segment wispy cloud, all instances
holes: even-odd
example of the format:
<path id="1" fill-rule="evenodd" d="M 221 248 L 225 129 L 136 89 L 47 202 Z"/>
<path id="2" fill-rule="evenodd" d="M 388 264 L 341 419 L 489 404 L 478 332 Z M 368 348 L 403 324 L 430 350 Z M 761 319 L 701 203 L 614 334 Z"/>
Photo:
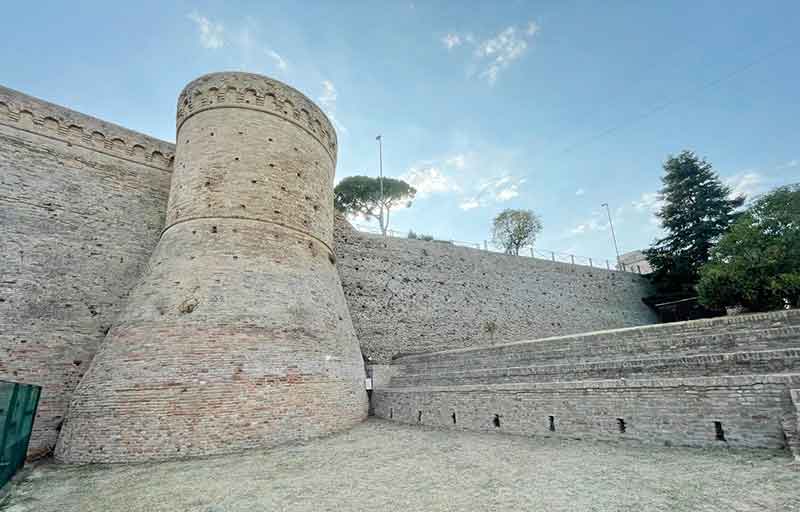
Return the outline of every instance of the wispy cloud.
<path id="1" fill-rule="evenodd" d="M 764 177 L 758 172 L 754 171 L 745 171 L 724 179 L 725 184 L 731 188 L 731 197 L 738 197 L 743 195 L 749 198 L 756 195 L 765 189 Z"/>
<path id="2" fill-rule="evenodd" d="M 647 214 L 649 223 L 654 226 L 660 226 L 661 222 L 656 214 L 663 206 L 664 202 L 662 196 L 657 192 L 643 192 L 639 199 L 632 202 L 631 205 L 638 212 Z"/>
<path id="3" fill-rule="evenodd" d="M 196 10 L 188 15 L 188 19 L 194 22 L 199 32 L 201 44 L 204 48 L 213 49 L 221 48 L 225 45 L 224 36 L 224 28 L 222 24 L 213 22 L 207 17 L 200 15 Z"/>
<path id="4" fill-rule="evenodd" d="M 461 190 L 460 186 L 451 178 L 444 174 L 440 168 L 436 167 L 426 167 L 420 168 L 412 167 L 400 178 L 411 184 L 417 191 L 417 197 L 421 199 L 437 193 L 456 192 Z"/>
<path id="5" fill-rule="evenodd" d="M 333 82 L 329 80 L 322 80 L 323 93 L 318 98 L 321 107 L 339 132 L 345 134 L 349 133 L 347 129 L 336 117 L 337 111 L 338 92 Z"/>
<path id="6" fill-rule="evenodd" d="M 457 169 L 463 169 L 466 165 L 467 159 L 466 155 L 462 154 L 457 154 L 445 159 L 445 165 L 453 167 Z"/>
<path id="7" fill-rule="evenodd" d="M 445 48 L 450 50 L 464 43 L 462 39 L 458 34 L 449 33 L 442 37 L 441 41 Z"/>
<path id="8" fill-rule="evenodd" d="M 281 70 L 287 70 L 288 65 L 285 59 L 275 51 L 270 49 L 271 50 L 265 50 L 266 54 L 274 60 L 276 66 Z"/>
<path id="9" fill-rule="evenodd" d="M 460 46 L 467 44 L 474 47 L 473 57 L 474 61 L 472 65 L 480 69 L 478 76 L 484 79 L 491 85 L 495 84 L 503 70 L 507 68 L 514 62 L 521 58 L 528 48 L 530 42 L 540 31 L 540 26 L 533 21 L 529 21 L 527 25 L 523 27 L 509 26 L 494 36 L 481 41 L 476 41 L 475 37 L 469 33 L 462 34 L 451 32 L 441 38 L 441 42 L 448 51 Z"/>
<path id="10" fill-rule="evenodd" d="M 509 66 L 523 55 L 528 47 L 528 40 L 538 32 L 538 27 L 532 21 L 522 35 L 514 26 L 508 27 L 495 36 L 480 43 L 476 51 L 476 55 L 484 64 L 484 68 L 479 76 L 486 79 L 490 85 L 496 83 L 500 72 Z"/>
<path id="11" fill-rule="evenodd" d="M 585 194 L 585 190 L 582 188 L 580 188 L 576 190 L 575 195 L 578 196 L 582 196 Z"/>
<path id="12" fill-rule="evenodd" d="M 526 178 L 519 178 L 509 175 L 504 175 L 500 177 L 484 181 L 477 186 L 476 193 L 470 196 L 463 198 L 459 206 L 463 210 L 467 210 L 491 204 L 497 202 L 504 202 L 519 196 L 519 187 L 526 182 Z"/>

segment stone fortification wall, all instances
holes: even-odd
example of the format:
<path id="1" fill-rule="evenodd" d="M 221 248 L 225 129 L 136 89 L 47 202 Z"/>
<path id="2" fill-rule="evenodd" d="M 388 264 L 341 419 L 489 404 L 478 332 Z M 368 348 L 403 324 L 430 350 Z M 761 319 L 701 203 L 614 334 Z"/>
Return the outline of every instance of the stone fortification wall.
<path id="1" fill-rule="evenodd" d="M 615 330 L 484 347 L 404 356 L 394 361 L 391 381 L 373 393 L 374 414 L 398 421 L 464 429 L 522 434 L 629 440 L 697 446 L 724 446 L 754 448 L 791 448 L 799 455 L 797 390 L 800 386 L 800 310 L 789 311 Z"/>
<path id="2" fill-rule="evenodd" d="M 97 119 L 0 87 L 0 379 L 42 385 L 43 389 L 30 446 L 30 454 L 43 453 L 54 446 L 72 391 L 88 367 L 98 346 L 117 315 L 132 285 L 140 274 L 156 242 L 163 223 L 171 170 L 172 145 Z"/>
<path id="3" fill-rule="evenodd" d="M 339 269 L 353 320 L 364 354 L 376 363 L 388 363 L 395 354 L 477 346 L 525 339 L 655 323 L 658 319 L 640 299 L 651 293 L 648 281 L 640 275 L 494 253 L 456 246 L 446 243 L 383 237 L 355 232 L 342 217 L 337 217 L 336 248 Z"/>
<path id="4" fill-rule="evenodd" d="M 212 455 L 306 439 L 344 429 L 366 418 L 367 408 L 364 366 L 332 255 L 333 205 L 332 193 L 336 150 L 334 131 L 321 111 L 294 89 L 266 77 L 241 73 L 216 73 L 191 82 L 179 98 L 176 154 L 165 227 L 145 272 L 75 392 L 56 451 L 56 458 L 68 462 L 123 462 Z"/>
<path id="5" fill-rule="evenodd" d="M 144 270 L 164 226 L 176 146 L 0 86 L 0 274 L 0 379 L 42 385 L 43 392 L 31 441 L 31 455 L 53 448 L 74 390 Z M 348 224 L 339 222 L 335 227 L 337 265 L 363 351 L 375 361 L 388 362 L 395 353 L 463 346 L 655 321 L 639 299 L 648 292 L 639 276 L 484 253 L 443 244 L 390 239 L 386 248 L 382 238 L 354 233 Z M 228 161 L 214 160 L 216 132 L 200 128 L 182 141 L 191 149 L 203 140 L 210 152 L 199 162 L 207 170 L 202 176 L 181 174 L 169 206 L 170 230 L 187 229 L 186 218 L 229 216 L 242 220 L 264 218 L 287 231 L 276 238 L 309 237 L 323 256 L 331 245 L 331 225 L 316 220 L 330 215 L 330 178 L 336 154 L 335 134 L 314 104 L 298 93 L 230 82 L 219 86 L 207 82 L 179 100 L 178 124 L 199 112 L 220 115 L 210 125 L 227 122 L 222 106 L 235 102 L 239 111 L 278 113 L 314 150 L 292 144 L 284 149 L 293 154 L 302 151 L 308 165 L 293 176 L 286 175 L 293 169 L 272 158 L 271 173 L 233 174 Z M 226 136 L 247 140 L 263 121 L 249 121 Z M 244 237 L 244 230 L 221 233 L 219 224 L 211 223 L 220 236 Z M 267 133 L 259 148 L 275 147 L 276 140 Z M 498 326 L 494 335 L 483 330 L 490 319 Z M 191 251 L 195 246 L 175 245 L 171 251 Z"/>

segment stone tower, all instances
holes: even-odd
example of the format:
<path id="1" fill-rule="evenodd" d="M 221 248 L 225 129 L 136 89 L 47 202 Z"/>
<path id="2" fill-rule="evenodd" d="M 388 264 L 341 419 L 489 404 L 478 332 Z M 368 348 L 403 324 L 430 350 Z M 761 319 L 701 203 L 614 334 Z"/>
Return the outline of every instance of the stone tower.
<path id="1" fill-rule="evenodd" d="M 344 429 L 364 419 L 367 412 L 363 362 L 339 279 L 332 250 L 333 210 L 332 191 L 337 149 L 335 131 L 320 109 L 295 89 L 263 76 L 241 73 L 214 73 L 191 82 L 180 94 L 177 113 L 176 153 L 165 226 L 144 275 L 131 292 L 128 305 L 108 335 L 76 391 L 56 449 L 56 458 L 68 462 L 125 462 L 210 455 L 304 439 Z"/>

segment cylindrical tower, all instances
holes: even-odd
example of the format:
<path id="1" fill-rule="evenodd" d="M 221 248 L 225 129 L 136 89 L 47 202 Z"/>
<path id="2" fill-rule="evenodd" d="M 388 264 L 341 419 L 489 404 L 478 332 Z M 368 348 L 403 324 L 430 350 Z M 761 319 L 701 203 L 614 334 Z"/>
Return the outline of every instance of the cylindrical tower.
<path id="1" fill-rule="evenodd" d="M 131 293 L 128 306 L 110 332 L 77 389 L 55 455 L 65 462 L 121 462 L 204 456 L 304 439 L 344 429 L 364 419 L 367 412 L 363 361 L 345 301 L 332 252 L 333 206 L 332 190 L 336 156 L 336 134 L 323 112 L 302 94 L 284 84 L 262 76 L 242 73 L 215 73 L 190 82 L 178 98 L 176 154 L 165 227 L 144 276 Z"/>

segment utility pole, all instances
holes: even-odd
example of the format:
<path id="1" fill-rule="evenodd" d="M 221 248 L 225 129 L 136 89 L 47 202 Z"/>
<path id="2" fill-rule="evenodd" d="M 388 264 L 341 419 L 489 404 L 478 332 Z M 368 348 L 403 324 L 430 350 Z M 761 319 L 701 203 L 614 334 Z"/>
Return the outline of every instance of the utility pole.
<path id="1" fill-rule="evenodd" d="M 620 258 L 617 242 L 614 229 L 609 206 L 608 203 L 603 203 L 601 206 L 606 208 L 613 241 L 615 249 L 616 256 L 617 262 L 617 269 L 619 270 L 621 269 Z"/>
<path id="2" fill-rule="evenodd" d="M 383 214 L 384 204 L 383 179 L 382 166 L 382 135 L 378 134 L 376 138 L 379 148 L 379 172 L 380 194 L 380 200 L 381 222 L 381 228 L 384 236 L 386 236 L 386 231 L 384 230 L 383 223 L 384 218 Z"/>

